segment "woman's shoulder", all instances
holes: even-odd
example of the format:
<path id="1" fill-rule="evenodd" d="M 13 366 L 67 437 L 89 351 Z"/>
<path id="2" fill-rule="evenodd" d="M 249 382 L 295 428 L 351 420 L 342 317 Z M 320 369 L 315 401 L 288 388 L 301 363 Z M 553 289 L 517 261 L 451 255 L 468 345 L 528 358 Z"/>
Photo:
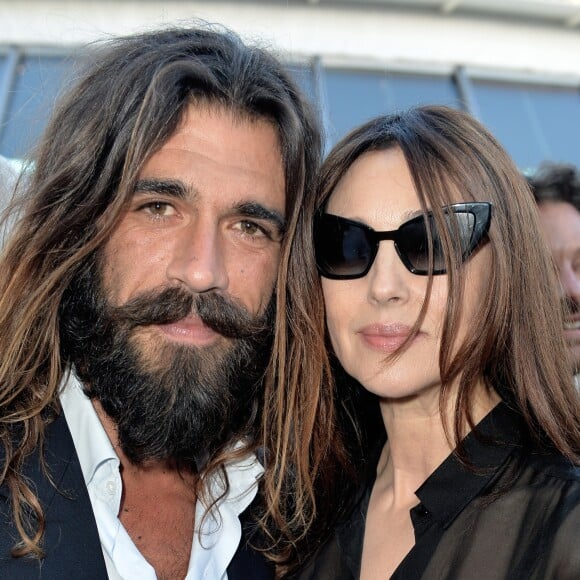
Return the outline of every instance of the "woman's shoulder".
<path id="1" fill-rule="evenodd" d="M 520 485 L 528 485 L 540 489 L 545 486 L 565 486 L 572 490 L 576 490 L 580 485 L 580 465 L 572 461 L 560 452 L 544 433 L 532 433 L 530 427 L 524 419 L 520 411 L 506 402 L 502 402 L 481 422 L 483 435 L 490 438 L 493 442 L 492 446 L 506 451 L 504 467 L 506 472 L 500 478 L 503 482 L 517 480 Z"/>
<path id="2" fill-rule="evenodd" d="M 530 454 L 528 463 L 530 470 L 544 476 L 548 482 L 551 479 L 572 483 L 572 488 L 580 487 L 580 466 L 574 464 L 568 459 L 555 451 L 550 453 L 534 453 Z"/>
<path id="3" fill-rule="evenodd" d="M 573 490 L 580 489 L 580 466 L 561 454 L 558 450 L 550 446 L 541 448 L 537 444 L 527 441 L 516 455 L 519 459 L 522 470 L 519 478 L 539 488 L 546 486 L 561 485 Z"/>
<path id="4" fill-rule="evenodd" d="M 568 459 L 556 453 L 538 455 L 532 454 L 523 479 L 520 483 L 525 483 L 525 488 L 521 490 L 527 510 L 522 516 L 522 522 L 527 522 L 524 527 L 529 535 L 529 552 L 534 552 L 534 558 L 542 563 L 542 578 L 580 578 L 580 557 L 577 548 L 580 537 L 580 467 L 571 463 Z M 522 531 L 525 538 L 526 533 Z"/>
<path id="5" fill-rule="evenodd" d="M 580 531 L 580 466 L 574 464 L 568 459 L 557 452 L 533 451 L 522 452 L 517 475 L 506 498 L 509 502 L 509 496 L 517 498 L 537 514 L 541 514 L 545 517 L 563 521 L 571 518 L 577 522 Z"/>

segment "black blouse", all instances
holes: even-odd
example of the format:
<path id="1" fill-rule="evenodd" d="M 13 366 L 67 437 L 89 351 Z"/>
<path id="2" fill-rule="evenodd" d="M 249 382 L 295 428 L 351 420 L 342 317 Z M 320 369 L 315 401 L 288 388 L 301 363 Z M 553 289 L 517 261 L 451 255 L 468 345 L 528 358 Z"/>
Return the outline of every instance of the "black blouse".
<path id="1" fill-rule="evenodd" d="M 472 432 L 463 443 L 475 470 L 467 470 L 452 453 L 415 493 L 421 502 L 410 511 L 415 537 L 415 544 L 391 577 L 398 580 L 435 579 L 497 580 L 502 579 L 580 580 L 580 469 L 558 454 L 541 453 L 527 442 L 526 430 L 520 417 L 504 403 L 500 403 L 477 425 L 478 437 Z M 331 538 L 298 576 L 301 580 L 350 580 L 359 579 L 366 513 L 375 473 L 361 490 L 360 497 L 346 521 L 337 526 Z M 497 443 L 489 443 L 492 436 Z M 388 529 L 384 539 L 388 542 Z"/>

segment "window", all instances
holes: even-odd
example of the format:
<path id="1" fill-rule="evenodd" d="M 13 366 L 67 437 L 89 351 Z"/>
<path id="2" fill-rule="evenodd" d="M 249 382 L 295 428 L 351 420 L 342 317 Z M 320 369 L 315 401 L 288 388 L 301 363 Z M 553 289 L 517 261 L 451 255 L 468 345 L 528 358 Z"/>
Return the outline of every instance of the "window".
<path id="1" fill-rule="evenodd" d="M 398 111 L 419 104 L 442 104 L 472 110 L 503 144 L 521 169 L 531 169 L 544 160 L 571 162 L 580 166 L 580 151 L 576 129 L 580 124 L 580 87 L 537 84 L 532 76 L 530 82 L 501 81 L 481 72 L 458 69 L 456 75 L 452 70 L 435 72 L 376 69 L 371 70 L 331 65 L 315 56 L 287 64 L 288 71 L 313 103 L 325 129 L 327 150 L 350 130 L 373 117 Z M 58 94 L 74 61 L 68 53 L 37 49 L 0 47 L 0 155 L 13 158 L 24 158 L 43 130 Z M 465 95 L 466 101 L 462 102 L 461 95 Z"/>
<path id="2" fill-rule="evenodd" d="M 576 88 L 560 87 L 473 80 L 473 92 L 480 115 L 480 119 L 502 143 L 522 169 L 534 167 L 545 160 L 568 162 L 580 165 L 580 152 L 578 132 L 580 125 L 580 92 Z"/>
<path id="3" fill-rule="evenodd" d="M 330 140 L 334 143 L 354 127 L 378 115 L 390 113 L 420 104 L 444 104 L 455 107 L 459 106 L 459 96 L 451 76 L 411 75 L 396 73 L 365 71 L 351 71 L 328 68 L 324 72 L 324 80 L 328 111 L 329 126 L 328 131 Z"/>
<path id="4" fill-rule="evenodd" d="M 13 158 L 20 158 L 26 156 L 44 128 L 51 112 L 55 97 L 62 88 L 66 73 L 70 68 L 71 62 L 62 56 L 35 54 L 20 54 L 12 67 L 6 66 L 8 59 L 4 58 L 4 69 L 0 63 L 0 74 L 3 79 L 9 78 L 9 83 L 5 97 L 5 109 L 0 128 L 0 154 Z"/>

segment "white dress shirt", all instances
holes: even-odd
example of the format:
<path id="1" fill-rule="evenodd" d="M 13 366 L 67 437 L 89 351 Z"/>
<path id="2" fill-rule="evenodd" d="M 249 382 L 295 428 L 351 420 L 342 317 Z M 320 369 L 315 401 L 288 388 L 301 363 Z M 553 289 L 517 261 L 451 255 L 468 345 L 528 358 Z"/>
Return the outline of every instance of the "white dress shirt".
<path id="1" fill-rule="evenodd" d="M 110 580 L 156 580 L 155 571 L 136 547 L 118 517 L 122 494 L 122 481 L 119 470 L 120 462 L 90 400 L 86 397 L 78 380 L 71 374 L 60 395 L 63 409 L 75 446 L 95 517 L 108 573 Z M 196 505 L 195 530 L 186 580 L 227 580 L 227 568 L 239 544 L 241 536 L 241 527 L 239 516 L 255 498 L 257 491 L 257 482 L 264 469 L 253 454 L 245 459 L 225 465 L 230 487 L 228 493 L 219 501 L 213 512 L 204 518 L 206 510 L 199 500 Z M 217 497 L 223 486 L 217 477 L 209 483 L 213 497 Z"/>

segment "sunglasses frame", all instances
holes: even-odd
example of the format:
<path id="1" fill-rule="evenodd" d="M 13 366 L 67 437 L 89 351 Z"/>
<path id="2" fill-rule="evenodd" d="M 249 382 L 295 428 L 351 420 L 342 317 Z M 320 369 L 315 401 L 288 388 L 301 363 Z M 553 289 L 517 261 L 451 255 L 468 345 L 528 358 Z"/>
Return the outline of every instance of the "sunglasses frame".
<path id="1" fill-rule="evenodd" d="M 377 231 L 363 223 L 327 213 L 321 209 L 315 218 L 314 231 L 314 244 L 317 268 L 321 276 L 329 279 L 340 280 L 358 279 L 367 275 L 375 261 L 378 251 L 380 242 L 384 240 L 392 240 L 400 260 L 412 274 L 425 276 L 430 274 L 429 270 L 416 268 L 409 260 L 406 254 L 401 251 L 397 243 L 401 235 L 400 230 L 409 224 L 427 219 L 432 216 L 432 212 L 428 212 L 424 215 L 420 215 L 405 222 L 395 230 Z M 336 274 L 329 272 L 319 259 L 319 246 L 316 234 L 318 220 L 325 219 L 325 215 L 344 223 L 349 224 L 363 230 L 366 238 L 369 243 L 370 255 L 368 264 L 362 272 L 354 274 Z M 444 213 L 469 213 L 473 215 L 475 220 L 469 243 L 462 253 L 462 264 L 484 240 L 489 230 L 493 205 L 489 202 L 463 202 L 442 207 Z M 445 268 L 432 270 L 432 275 L 439 275 L 447 273 Z"/>

